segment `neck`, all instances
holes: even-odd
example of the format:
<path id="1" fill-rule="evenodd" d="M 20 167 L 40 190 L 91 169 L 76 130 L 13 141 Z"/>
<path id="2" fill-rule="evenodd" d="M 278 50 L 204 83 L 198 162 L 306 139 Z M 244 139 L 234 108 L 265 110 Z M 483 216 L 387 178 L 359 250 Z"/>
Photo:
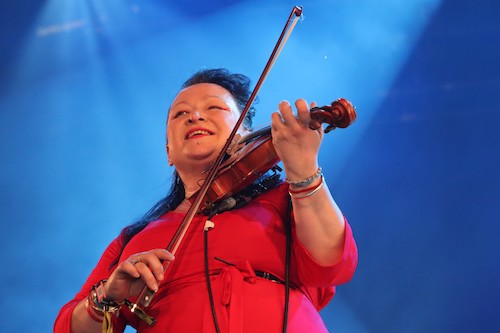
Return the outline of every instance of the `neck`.
<path id="1" fill-rule="evenodd" d="M 187 199 L 185 199 L 178 205 L 174 211 L 177 212 L 182 213 L 186 213 L 189 209 L 191 206 L 191 202 Z"/>
<path id="2" fill-rule="evenodd" d="M 205 179 L 207 176 L 207 171 L 205 171 L 205 168 L 196 168 L 194 165 L 190 168 L 180 168 L 182 169 L 177 168 L 177 171 L 184 185 L 185 191 L 185 198 L 188 199 L 194 195 L 200 189 L 203 184 Z"/>

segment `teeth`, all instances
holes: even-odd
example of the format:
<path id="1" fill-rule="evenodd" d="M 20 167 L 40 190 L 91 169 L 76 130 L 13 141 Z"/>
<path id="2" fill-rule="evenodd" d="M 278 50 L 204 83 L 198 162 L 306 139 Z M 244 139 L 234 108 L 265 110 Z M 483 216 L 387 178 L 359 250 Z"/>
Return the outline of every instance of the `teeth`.
<path id="1" fill-rule="evenodd" d="M 189 139 L 190 138 L 194 136 L 195 135 L 201 134 L 202 135 L 210 135 L 210 132 L 203 130 L 198 130 L 194 131 L 190 133 L 189 134 L 187 138 Z"/>

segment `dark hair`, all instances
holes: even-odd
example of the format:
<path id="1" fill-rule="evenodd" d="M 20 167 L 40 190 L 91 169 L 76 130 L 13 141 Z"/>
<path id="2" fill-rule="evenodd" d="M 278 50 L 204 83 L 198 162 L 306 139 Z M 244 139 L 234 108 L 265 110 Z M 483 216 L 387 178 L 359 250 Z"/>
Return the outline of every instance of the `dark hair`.
<path id="1" fill-rule="evenodd" d="M 250 87 L 251 81 L 246 75 L 232 73 L 222 67 L 218 69 L 211 69 L 201 70 L 193 75 L 181 86 L 181 90 L 196 84 L 203 83 L 211 83 L 219 85 L 229 91 L 234 97 L 241 111 L 243 110 L 251 94 Z M 157 202 L 146 214 L 135 222 L 124 229 L 123 234 L 123 243 L 121 251 L 130 240 L 134 236 L 141 231 L 151 222 L 158 219 L 163 215 L 170 211 L 174 210 L 185 199 L 185 189 L 181 179 L 176 171 L 174 171 L 170 190 L 166 197 Z M 253 105 L 249 110 L 244 120 L 243 124 L 247 129 L 251 129 L 252 123 L 252 119 L 255 113 Z M 118 258 L 111 264 L 114 265 L 118 263 Z"/>
<path id="2" fill-rule="evenodd" d="M 211 83 L 219 85 L 229 91 L 235 99 L 241 112 L 244 108 L 251 95 L 250 87 L 251 81 L 247 76 L 230 72 L 224 68 L 220 68 L 216 69 L 208 69 L 197 72 L 182 85 L 182 89 L 201 83 Z M 252 105 L 248 111 L 242 124 L 248 129 L 252 129 L 252 120 L 255 114 L 255 109 Z"/>

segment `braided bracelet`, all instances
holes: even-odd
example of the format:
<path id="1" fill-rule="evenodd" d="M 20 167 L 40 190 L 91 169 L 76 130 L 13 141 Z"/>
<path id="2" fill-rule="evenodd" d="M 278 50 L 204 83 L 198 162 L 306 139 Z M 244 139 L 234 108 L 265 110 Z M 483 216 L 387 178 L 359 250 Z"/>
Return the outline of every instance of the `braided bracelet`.
<path id="1" fill-rule="evenodd" d="M 89 304 L 96 312 L 104 314 L 105 313 L 118 314 L 120 309 L 124 302 L 119 303 L 112 301 L 106 299 L 106 295 L 104 291 L 104 283 L 108 280 L 101 280 L 95 285 L 93 287 L 89 295 Z"/>
<path id="2" fill-rule="evenodd" d="M 99 323 L 103 323 L 103 314 L 94 309 L 94 307 L 89 304 L 91 304 L 89 298 L 86 299 L 85 306 L 86 310 L 91 319 Z"/>
<path id="3" fill-rule="evenodd" d="M 317 171 L 313 175 L 309 177 L 298 181 L 290 180 L 287 177 L 286 181 L 288 184 L 293 185 L 297 187 L 304 187 L 308 186 L 314 182 L 316 180 L 323 176 L 321 167 L 318 167 Z"/>
<path id="4" fill-rule="evenodd" d="M 114 301 L 107 299 L 107 296 L 105 292 L 104 284 L 107 280 L 103 280 L 99 281 L 96 285 L 94 285 L 88 297 L 88 304 L 87 311 L 90 317 L 96 321 L 101 322 L 100 318 L 92 316 L 91 311 L 93 310 L 103 316 L 102 321 L 102 333 L 113 333 L 112 315 L 118 317 L 120 309 L 125 302 L 118 303 Z M 93 309 L 89 309 L 90 306 Z"/>

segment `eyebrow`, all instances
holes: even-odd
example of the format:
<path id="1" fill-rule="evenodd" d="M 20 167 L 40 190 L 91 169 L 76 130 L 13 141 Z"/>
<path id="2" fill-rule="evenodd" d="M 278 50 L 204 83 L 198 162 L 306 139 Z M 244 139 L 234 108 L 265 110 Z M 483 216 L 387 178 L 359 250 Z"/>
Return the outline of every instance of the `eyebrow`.
<path id="1" fill-rule="evenodd" d="M 170 109 L 178 105 L 183 104 L 190 104 L 186 101 L 182 100 L 180 101 L 179 101 L 176 103 L 171 105 Z"/>
<path id="2" fill-rule="evenodd" d="M 218 95 L 205 95 L 204 98 L 205 99 L 215 98 L 219 100 L 224 101 L 227 105 L 226 99 Z M 190 103 L 189 104 L 186 100 L 182 100 L 178 102 L 174 104 L 173 103 L 169 109 L 169 110 L 176 106 L 183 104 L 185 104 L 189 105 Z"/>

